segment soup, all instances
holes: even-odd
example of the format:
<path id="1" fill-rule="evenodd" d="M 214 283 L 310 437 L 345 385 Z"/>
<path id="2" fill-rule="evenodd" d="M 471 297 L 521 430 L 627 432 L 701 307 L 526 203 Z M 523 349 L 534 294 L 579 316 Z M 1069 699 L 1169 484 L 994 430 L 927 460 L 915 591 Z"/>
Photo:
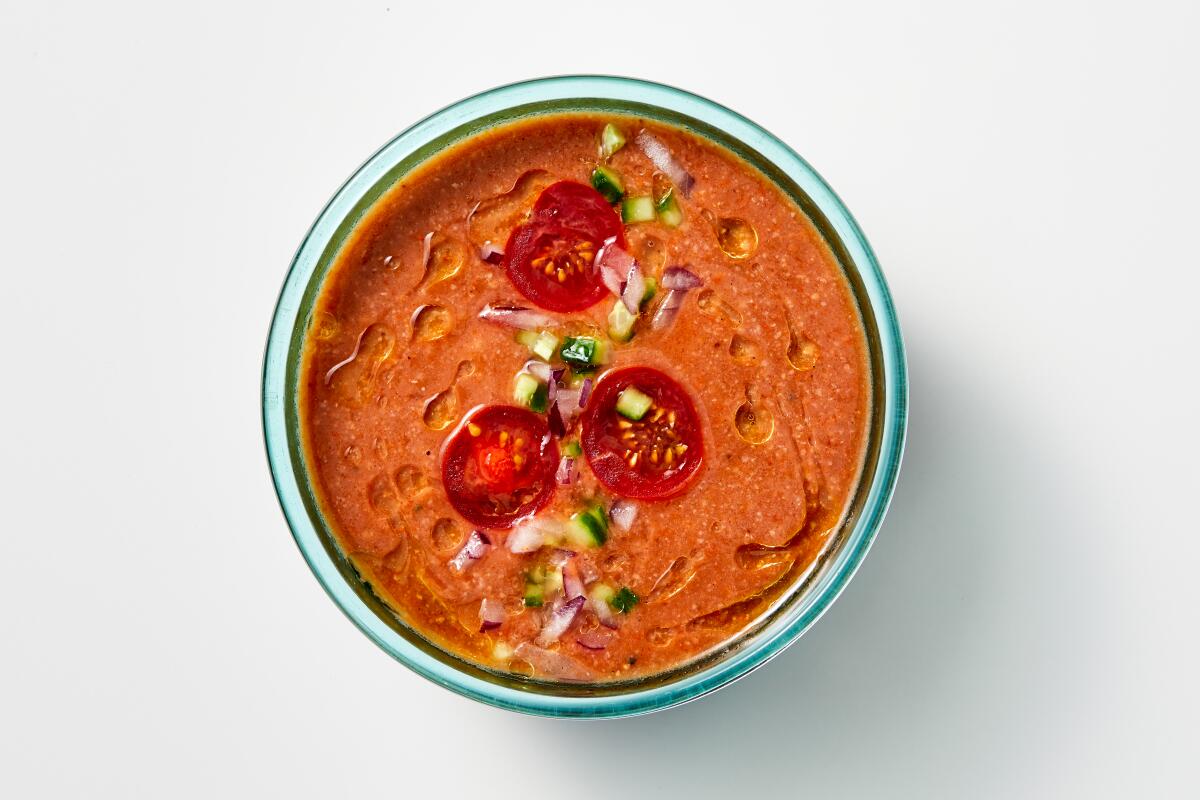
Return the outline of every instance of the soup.
<path id="1" fill-rule="evenodd" d="M 307 334 L 301 379 L 300 414 L 308 466 L 323 512 L 345 553 L 404 622 L 439 647 L 486 667 L 552 680 L 612 681 L 668 670 L 730 640 L 808 573 L 838 528 L 860 473 L 868 422 L 870 379 L 863 327 L 843 272 L 814 226 L 780 189 L 732 153 L 691 133 L 636 117 L 556 113 L 498 127 L 454 145 L 400 180 L 359 221 L 324 282 Z"/>

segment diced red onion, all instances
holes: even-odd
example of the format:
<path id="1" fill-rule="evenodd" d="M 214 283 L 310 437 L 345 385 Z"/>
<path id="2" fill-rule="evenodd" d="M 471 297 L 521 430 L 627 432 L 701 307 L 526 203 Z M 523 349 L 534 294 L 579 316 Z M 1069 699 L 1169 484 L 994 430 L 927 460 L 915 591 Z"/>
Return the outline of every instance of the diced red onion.
<path id="1" fill-rule="evenodd" d="M 576 562 L 579 566 L 581 576 L 585 584 L 593 583 L 600 578 L 600 574 L 591 560 L 585 558 L 580 559 Z"/>
<path id="2" fill-rule="evenodd" d="M 562 548 L 556 548 L 552 553 L 549 559 L 549 563 L 553 566 L 561 568 L 563 566 L 576 556 L 575 551 Z"/>
<path id="3" fill-rule="evenodd" d="M 483 320 L 510 327 L 526 330 L 534 330 L 554 325 L 554 320 L 545 314 L 529 308 L 518 307 L 493 306 L 488 304 L 479 312 L 478 317 Z"/>
<path id="4" fill-rule="evenodd" d="M 656 330 L 665 328 L 671 325 L 682 306 L 686 290 L 669 290 L 660 304 L 651 322 L 651 328 Z"/>
<path id="5" fill-rule="evenodd" d="M 523 366 L 521 371 L 528 373 L 541 381 L 549 384 L 552 376 L 552 372 L 549 364 L 539 360 L 529 360 Z"/>
<path id="6" fill-rule="evenodd" d="M 580 406 L 578 400 L 579 390 L 562 388 L 557 391 L 555 403 L 565 427 L 569 429 L 580 412 Z"/>
<path id="7" fill-rule="evenodd" d="M 646 283 L 636 260 L 629 268 L 625 282 L 624 288 L 621 294 L 621 299 L 630 314 L 637 315 L 640 309 L 640 304 L 645 293 Z"/>
<path id="8" fill-rule="evenodd" d="M 578 404 L 579 408 L 585 408 L 587 401 L 590 396 L 593 384 L 593 379 L 589 377 L 584 380 L 581 387 Z"/>
<path id="9" fill-rule="evenodd" d="M 679 266 L 671 266 L 664 271 L 662 282 L 662 288 L 669 290 L 688 290 L 697 288 L 703 285 L 702 279 L 693 272 L 685 267 Z"/>
<path id="10" fill-rule="evenodd" d="M 638 509 L 635 503 L 626 499 L 620 499 L 613 503 L 609 511 L 609 515 L 613 523 L 620 529 L 627 532 L 632 526 L 637 514 Z"/>
<path id="11" fill-rule="evenodd" d="M 491 547 L 491 539 L 484 533 L 475 529 L 470 535 L 462 548 L 449 563 L 450 568 L 457 573 L 462 573 L 470 565 L 484 556 Z"/>
<path id="12" fill-rule="evenodd" d="M 567 456 L 563 456 L 560 461 L 556 476 L 557 482 L 561 485 L 570 485 L 574 483 L 578 476 L 578 472 L 575 466 L 575 459 Z"/>
<path id="13" fill-rule="evenodd" d="M 480 631 L 482 632 L 495 629 L 501 626 L 506 618 L 506 614 L 503 604 L 499 601 L 488 598 L 484 598 L 481 603 L 479 614 L 481 623 Z"/>
<path id="14" fill-rule="evenodd" d="M 431 251 L 431 242 L 434 232 L 430 231 L 423 238 L 421 265 L 421 271 L 423 275 L 428 267 Z"/>
<path id="15" fill-rule="evenodd" d="M 585 597 L 579 596 L 554 609 L 551 613 L 549 618 L 536 639 L 537 644 L 543 647 L 556 641 L 567 631 L 585 602 Z"/>
<path id="16" fill-rule="evenodd" d="M 560 384 L 566 372 L 565 367 L 559 367 L 552 370 L 551 374 L 556 384 Z"/>
<path id="17" fill-rule="evenodd" d="M 556 437 L 561 438 L 565 436 L 567 428 L 557 403 L 550 405 L 547 417 L 548 427 L 551 434 Z"/>
<path id="18" fill-rule="evenodd" d="M 594 268 L 599 270 L 601 280 L 613 295 L 621 297 L 625 277 L 636 263 L 632 256 L 616 243 L 616 236 L 606 239 L 597 254 L 594 263 Z"/>
<path id="19" fill-rule="evenodd" d="M 605 599 L 594 595 L 589 598 L 589 603 L 593 611 L 602 624 L 606 627 L 614 629 L 618 627 L 614 612 Z"/>
<path id="20" fill-rule="evenodd" d="M 484 243 L 480 250 L 480 256 L 483 261 L 495 265 L 501 264 L 504 256 L 504 251 L 495 245 L 489 240 Z"/>
<path id="21" fill-rule="evenodd" d="M 528 520 L 517 526 L 508 537 L 507 546 L 511 553 L 527 553 L 534 552 L 544 545 L 546 538 L 546 530 L 532 520 Z"/>
<path id="22" fill-rule="evenodd" d="M 588 650 L 597 651 L 604 650 L 611 641 L 614 635 L 611 630 L 603 629 L 598 629 L 582 633 L 576 635 L 576 642 L 581 646 Z"/>
<path id="23" fill-rule="evenodd" d="M 573 600 L 577 598 L 582 598 L 584 593 L 584 588 L 576 559 L 572 558 L 565 563 L 562 568 L 564 597 L 568 600 Z"/>
<path id="24" fill-rule="evenodd" d="M 675 158 L 663 142 L 649 132 L 642 129 L 635 138 L 635 142 L 652 163 L 669 177 L 685 198 L 689 197 L 694 184 L 694 179 L 682 165 Z"/>
<path id="25" fill-rule="evenodd" d="M 546 676 L 565 681 L 588 681 L 594 679 L 594 674 L 590 669 L 571 657 L 539 647 L 528 642 L 523 642 L 514 647 L 514 655 L 532 665 L 536 671 Z"/>

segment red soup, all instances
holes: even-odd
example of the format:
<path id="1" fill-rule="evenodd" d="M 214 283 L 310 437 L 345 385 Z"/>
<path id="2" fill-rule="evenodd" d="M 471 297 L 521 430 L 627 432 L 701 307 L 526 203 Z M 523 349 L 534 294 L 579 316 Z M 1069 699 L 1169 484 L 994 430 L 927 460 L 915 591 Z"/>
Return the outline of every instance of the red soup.
<path id="1" fill-rule="evenodd" d="M 810 569 L 838 527 L 858 478 L 868 422 L 869 378 L 863 328 L 843 273 L 817 231 L 793 201 L 757 171 L 717 145 L 676 129 L 636 118 L 550 115 L 487 131 L 444 152 L 393 187 L 358 224 L 322 289 L 305 346 L 301 416 L 309 464 L 324 512 L 343 548 L 407 625 L 453 654 L 496 669 L 551 679 L 604 681 L 657 672 L 680 664 L 735 636 Z"/>

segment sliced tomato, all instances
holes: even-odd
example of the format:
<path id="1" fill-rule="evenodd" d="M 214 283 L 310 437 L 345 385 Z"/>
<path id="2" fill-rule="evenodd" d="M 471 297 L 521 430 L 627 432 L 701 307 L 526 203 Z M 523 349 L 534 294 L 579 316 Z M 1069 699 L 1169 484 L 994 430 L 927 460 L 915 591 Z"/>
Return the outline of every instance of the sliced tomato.
<path id="1" fill-rule="evenodd" d="M 530 221 L 515 228 L 509 238 L 502 264 L 510 280 L 520 293 L 542 308 L 562 312 L 578 311 L 590 307 L 605 297 L 607 291 L 593 267 L 596 256 L 605 241 L 611 238 L 624 248 L 623 224 L 613 207 L 591 186 L 569 181 L 561 181 L 546 188 L 535 201 Z"/>
<path id="2" fill-rule="evenodd" d="M 555 489 L 555 474 L 559 457 L 557 444 L 550 435 L 545 417 L 515 406 L 494 405 L 482 407 L 469 414 L 442 446 L 442 480 L 449 501 L 460 514 L 473 524 L 488 528 L 510 527 L 517 519 L 540 509 L 550 501 Z"/>
<path id="3" fill-rule="evenodd" d="M 676 496 L 685 491 L 698 474 L 704 459 L 702 427 L 696 410 L 686 390 L 676 381 L 661 371 L 647 367 L 631 367 L 611 371 L 603 375 L 593 390 L 583 413 L 581 443 L 589 465 L 599 481 L 610 490 L 623 497 L 646 500 L 661 500 Z M 651 404 L 639 420 L 629 420 L 617 411 L 618 398 L 630 386 L 650 398 Z"/>

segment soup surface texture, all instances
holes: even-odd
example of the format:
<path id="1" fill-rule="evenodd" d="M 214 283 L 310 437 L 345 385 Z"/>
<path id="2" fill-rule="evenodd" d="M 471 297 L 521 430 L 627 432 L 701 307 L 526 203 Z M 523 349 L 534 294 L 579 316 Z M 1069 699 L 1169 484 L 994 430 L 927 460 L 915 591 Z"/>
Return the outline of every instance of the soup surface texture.
<path id="1" fill-rule="evenodd" d="M 687 132 L 636 117 L 558 114 L 507 124 L 458 143 L 397 182 L 356 225 L 324 283 L 306 335 L 299 403 L 308 467 L 322 510 L 346 554 L 403 621 L 439 647 L 483 666 L 552 680 L 612 681 L 668 670 L 732 638 L 811 569 L 840 524 L 859 477 L 869 416 L 870 380 L 862 322 L 842 271 L 810 220 L 773 183 L 724 148 Z"/>

